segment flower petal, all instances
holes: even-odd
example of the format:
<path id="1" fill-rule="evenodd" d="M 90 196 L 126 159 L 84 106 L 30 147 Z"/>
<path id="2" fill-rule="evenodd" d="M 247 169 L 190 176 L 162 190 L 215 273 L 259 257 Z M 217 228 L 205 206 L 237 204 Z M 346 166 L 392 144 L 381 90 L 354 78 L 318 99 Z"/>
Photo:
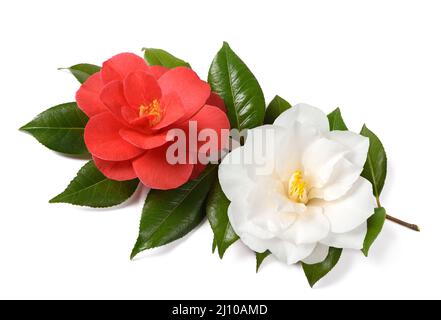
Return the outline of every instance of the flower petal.
<path id="1" fill-rule="evenodd" d="M 313 252 L 306 258 L 302 260 L 303 263 L 310 264 L 315 264 L 323 262 L 326 258 L 328 254 L 329 250 L 329 246 L 325 245 L 318 243 L 320 244 L 317 244 Z"/>
<path id="2" fill-rule="evenodd" d="M 186 183 L 189 179 L 192 173 L 194 165 L 192 164 L 168 164 L 166 157 L 167 146 L 146 151 L 144 155 L 138 158 L 133 161 L 133 168 L 143 184 L 153 189 L 168 190 L 177 188 Z"/>
<path id="3" fill-rule="evenodd" d="M 205 129 L 211 129 L 216 131 L 220 138 L 220 132 L 222 129 L 229 130 L 230 128 L 230 124 L 227 115 L 216 107 L 209 105 L 205 105 L 188 121 L 196 121 L 197 123 L 198 131 Z"/>
<path id="4" fill-rule="evenodd" d="M 116 80 L 122 80 L 131 73 L 138 71 L 149 71 L 149 67 L 144 59 L 132 53 L 121 53 L 104 62 L 101 72 L 104 84 L 106 84 Z"/>
<path id="5" fill-rule="evenodd" d="M 316 245 L 314 244 L 296 245 L 292 243 L 278 239 L 266 239 L 264 240 L 244 234 L 245 235 L 240 236 L 241 241 L 252 250 L 258 252 L 262 253 L 268 250 L 275 256 L 278 260 L 287 264 L 294 264 L 304 259 L 312 254 Z"/>
<path id="6" fill-rule="evenodd" d="M 176 94 L 171 93 L 162 97 L 160 101 L 161 109 L 162 107 L 164 112 L 163 117 L 159 123 L 151 128 L 153 130 L 159 130 L 167 127 L 179 121 L 185 114 L 185 110 L 179 98 Z"/>
<path id="7" fill-rule="evenodd" d="M 334 166 L 332 173 L 325 185 L 319 188 L 315 188 L 311 189 L 308 195 L 310 199 L 314 198 L 318 198 L 327 201 L 332 201 L 337 199 L 341 197 L 352 188 L 353 185 L 358 179 L 362 170 L 362 168 L 355 166 L 345 158 L 341 158 Z"/>
<path id="8" fill-rule="evenodd" d="M 329 139 L 333 141 L 337 142 L 346 147 L 348 151 L 344 157 L 356 166 L 363 167 L 366 161 L 369 147 L 369 138 L 365 137 L 353 132 L 347 131 L 331 131 L 328 135 Z"/>
<path id="9" fill-rule="evenodd" d="M 222 98 L 217 94 L 213 92 L 212 92 L 210 96 L 206 102 L 206 104 L 211 105 L 217 107 L 226 113 L 227 112 L 225 104 Z"/>
<path id="10" fill-rule="evenodd" d="M 295 221 L 280 237 L 284 239 L 299 245 L 302 244 L 307 244 L 316 243 L 325 238 L 329 233 L 330 229 L 330 225 L 329 221 L 326 216 L 321 212 L 323 212 L 322 208 L 308 205 L 305 212 L 298 214 Z"/>
<path id="11" fill-rule="evenodd" d="M 91 154 L 103 160 L 118 161 L 128 160 L 138 156 L 144 152 L 144 150 L 136 147 L 122 139 L 118 132 L 122 128 L 122 124 L 109 112 L 105 112 L 94 116 L 88 122 L 85 128 L 84 138 L 87 147 Z"/>
<path id="12" fill-rule="evenodd" d="M 100 159 L 96 157 L 92 157 L 97 168 L 108 178 L 112 180 L 121 181 L 131 180 L 136 178 L 136 174 L 133 169 L 131 160 L 123 161 L 108 161 Z"/>
<path id="13" fill-rule="evenodd" d="M 313 251 L 315 247 L 315 244 L 296 245 L 290 242 L 286 241 L 274 241 L 269 242 L 268 250 L 279 260 L 288 264 L 295 264 L 309 256 Z"/>
<path id="14" fill-rule="evenodd" d="M 320 240 L 323 244 L 337 248 L 352 249 L 363 249 L 364 240 L 367 232 L 367 222 L 365 222 L 356 228 L 348 232 L 344 233 L 330 233 L 326 239 Z"/>
<path id="15" fill-rule="evenodd" d="M 311 187 L 320 188 L 326 185 L 333 171 L 334 165 L 344 157 L 346 150 L 342 145 L 326 138 L 319 138 L 304 151 L 302 158 L 302 164 L 305 176 Z"/>
<path id="16" fill-rule="evenodd" d="M 265 203 L 247 202 L 243 199 L 231 202 L 228 211 L 229 220 L 233 228 L 244 244 L 254 251 L 259 252 L 263 252 L 269 250 L 280 260 L 289 264 L 295 263 L 305 258 L 311 254 L 316 244 L 311 244 L 297 245 L 292 242 L 276 237 L 275 232 L 281 227 L 275 225 L 280 223 L 289 226 L 295 219 L 295 215 L 278 215 L 277 212 L 268 210 L 269 209 Z M 256 223 L 256 216 L 262 218 L 262 221 Z M 273 232 L 269 231 L 273 228 Z"/>
<path id="17" fill-rule="evenodd" d="M 76 100 L 78 105 L 80 109 L 84 112 L 90 117 L 100 113 L 107 110 L 106 106 L 101 102 L 100 97 L 101 90 L 103 89 L 104 85 L 101 79 L 101 74 L 98 72 L 89 77 L 80 87 L 76 94 Z"/>
<path id="18" fill-rule="evenodd" d="M 325 113 L 319 109 L 315 107 L 305 104 L 298 104 L 291 108 L 290 108 L 284 112 L 274 121 L 274 125 L 283 127 L 287 128 L 291 128 L 297 122 L 315 128 L 319 131 L 323 133 L 329 132 L 329 124 L 328 119 Z"/>
<path id="19" fill-rule="evenodd" d="M 206 105 L 196 113 L 193 117 L 189 119 L 189 125 L 192 122 L 196 124 L 198 133 L 199 135 L 203 131 L 210 134 L 205 137 L 205 141 L 201 141 L 198 143 L 198 147 L 204 144 L 210 144 L 210 147 L 213 143 L 213 149 L 216 144 L 218 150 L 228 147 L 229 141 L 229 134 L 230 124 L 227 115 L 218 108 L 210 105 Z M 214 134 L 215 134 L 217 138 L 214 138 Z M 211 141 L 212 137 L 214 141 Z"/>
<path id="20" fill-rule="evenodd" d="M 158 81 L 162 91 L 163 95 L 175 92 L 179 96 L 186 111 L 185 118 L 189 118 L 195 114 L 200 109 L 204 106 L 211 92 L 210 87 L 208 84 L 200 79 L 195 72 L 188 68 L 184 67 L 177 67 L 165 73 Z"/>
<path id="21" fill-rule="evenodd" d="M 149 66 L 148 69 L 148 73 L 152 75 L 156 79 L 158 79 L 169 70 L 165 67 L 161 66 L 157 65 L 159 66 Z"/>
<path id="22" fill-rule="evenodd" d="M 126 141 L 135 146 L 144 149 L 151 149 L 156 148 L 163 145 L 167 143 L 167 131 L 157 133 L 147 134 L 130 128 L 122 127 L 119 132 L 120 136 Z"/>
<path id="23" fill-rule="evenodd" d="M 310 126 L 303 125 L 297 122 L 290 128 L 274 127 L 281 133 L 276 134 L 275 159 L 275 171 L 282 182 L 286 184 L 289 180 L 294 171 L 302 168 L 301 160 L 305 150 L 311 145 L 313 145 L 316 140 L 320 138 L 319 132 Z"/>
<path id="24" fill-rule="evenodd" d="M 306 150 L 303 159 L 305 170 L 311 177 L 313 189 L 310 191 L 309 198 L 320 198 L 329 201 L 337 199 L 344 195 L 352 186 L 361 174 L 366 159 L 369 146 L 369 139 L 348 131 L 332 131 L 325 137 L 317 141 Z"/>
<path id="25" fill-rule="evenodd" d="M 125 98 L 123 85 L 121 81 L 113 81 L 106 85 L 103 89 L 100 96 L 101 101 L 105 104 L 110 112 L 119 120 L 125 122 L 127 121 L 125 117 L 122 116 L 122 109 L 127 107 L 128 104 Z"/>
<path id="26" fill-rule="evenodd" d="M 240 147 L 233 150 L 228 154 L 224 158 L 219 166 L 218 173 L 219 181 L 222 189 L 226 196 L 230 201 L 239 200 L 245 195 L 249 193 L 253 186 L 253 180 L 248 175 L 247 169 L 243 161 L 244 155 L 244 147 Z"/>
<path id="27" fill-rule="evenodd" d="M 198 178 L 201 173 L 203 172 L 206 167 L 207 166 L 200 163 L 196 163 L 198 164 L 195 164 L 191 175 L 190 180 L 192 180 Z"/>
<path id="28" fill-rule="evenodd" d="M 130 106 L 134 108 L 138 108 L 143 104 L 146 108 L 153 100 L 161 98 L 161 90 L 157 82 L 154 77 L 146 72 L 141 71 L 137 71 L 130 74 L 125 78 L 123 82 L 124 90 L 124 94 L 126 99 Z"/>
<path id="29" fill-rule="evenodd" d="M 375 204 L 375 200 L 373 196 L 371 183 L 364 178 L 360 177 L 349 191 L 340 199 L 333 201 L 313 200 L 314 205 L 320 205 L 324 208 L 324 213 L 328 218 L 331 224 L 331 231 L 335 233 L 343 233 L 352 230 L 367 220 L 374 212 Z"/>

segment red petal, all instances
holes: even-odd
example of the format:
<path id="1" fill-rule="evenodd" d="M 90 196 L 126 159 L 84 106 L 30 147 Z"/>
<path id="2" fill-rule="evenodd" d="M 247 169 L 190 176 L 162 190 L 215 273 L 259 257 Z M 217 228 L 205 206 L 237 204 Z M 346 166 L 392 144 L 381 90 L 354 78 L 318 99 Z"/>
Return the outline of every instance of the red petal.
<path id="1" fill-rule="evenodd" d="M 212 92 L 206 103 L 206 104 L 218 107 L 220 109 L 225 112 L 227 112 L 225 104 L 222 98 L 217 94 L 213 92 Z"/>
<path id="2" fill-rule="evenodd" d="M 190 179 L 191 180 L 198 178 L 199 176 L 204 170 L 206 166 L 200 163 L 196 164 L 195 163 Z"/>
<path id="3" fill-rule="evenodd" d="M 205 105 L 196 115 L 188 121 L 197 121 L 197 126 L 198 132 L 204 129 L 210 129 L 215 130 L 218 140 L 218 149 L 226 147 L 228 143 L 227 137 L 229 133 L 230 125 L 227 115 L 222 111 L 218 108 L 210 105 Z M 199 142 L 199 145 L 207 143 L 210 140 Z M 224 145 L 221 145 L 221 142 L 224 142 Z"/>
<path id="4" fill-rule="evenodd" d="M 167 190 L 176 188 L 186 183 L 189 179 L 193 170 L 193 164 L 169 164 L 166 159 L 166 153 L 167 147 L 160 148 L 149 150 L 142 156 L 133 161 L 133 168 L 143 184 L 153 189 Z"/>
<path id="5" fill-rule="evenodd" d="M 136 122 L 139 118 L 139 111 L 138 111 L 133 108 L 126 106 L 122 106 L 121 111 L 122 118 L 131 124 L 132 122 Z"/>
<path id="6" fill-rule="evenodd" d="M 120 136 L 126 141 L 133 145 L 143 149 L 151 149 L 156 148 L 163 145 L 168 142 L 166 139 L 167 135 L 167 131 L 161 132 L 162 133 L 146 134 L 132 129 L 126 128 L 122 128 L 119 132 Z"/>
<path id="7" fill-rule="evenodd" d="M 165 67 L 161 66 L 149 66 L 148 74 L 149 73 L 153 75 L 155 79 L 158 79 L 169 70 Z"/>
<path id="8" fill-rule="evenodd" d="M 153 130 L 157 130 L 162 129 L 178 121 L 185 115 L 185 111 L 180 99 L 176 94 L 169 94 L 162 97 L 160 101 L 160 105 L 164 112 L 162 120 L 156 125 L 151 128 Z"/>
<path id="9" fill-rule="evenodd" d="M 130 74 L 125 78 L 123 83 L 124 87 L 124 94 L 127 101 L 132 107 L 137 108 L 141 106 L 141 105 L 148 106 L 152 101 L 161 97 L 161 90 L 157 82 L 153 76 L 145 72 L 135 72 Z"/>
<path id="10" fill-rule="evenodd" d="M 123 181 L 135 179 L 137 177 L 132 165 L 132 160 L 122 161 L 108 161 L 100 159 L 96 157 L 92 157 L 96 166 L 107 178 L 118 181 Z"/>
<path id="11" fill-rule="evenodd" d="M 101 100 L 113 114 L 115 116 L 120 120 L 126 120 L 122 115 L 121 111 L 123 107 L 127 106 L 128 104 L 125 98 L 124 94 L 123 85 L 121 81 L 113 81 L 105 86 L 102 91 L 100 97 Z"/>
<path id="12" fill-rule="evenodd" d="M 123 53 L 115 56 L 105 62 L 101 71 L 102 79 L 105 84 L 115 80 L 122 80 L 128 75 L 136 71 L 144 71 L 148 72 L 149 68 L 147 64 L 144 59 L 134 54 L 130 53 Z"/>
<path id="13" fill-rule="evenodd" d="M 96 73 L 91 76 L 83 83 L 79 89 L 76 94 L 76 100 L 78 105 L 80 109 L 86 113 L 89 117 L 93 116 L 107 110 L 106 106 L 102 103 L 99 97 L 104 85 L 101 79 L 100 73 Z"/>
<path id="14" fill-rule="evenodd" d="M 195 72 L 188 68 L 184 67 L 177 67 L 177 68 L 170 70 L 163 75 L 158 81 L 162 91 L 162 95 L 166 95 L 172 93 L 176 93 L 180 98 L 186 113 L 184 118 L 188 118 L 192 116 L 202 108 L 210 95 L 210 86 L 199 78 Z"/>
<path id="15" fill-rule="evenodd" d="M 144 150 L 136 147 L 122 139 L 119 132 L 123 125 L 109 112 L 105 112 L 91 117 L 85 128 L 84 138 L 87 147 L 91 154 L 103 160 L 118 161 L 128 160 L 140 155 L 144 152 Z"/>

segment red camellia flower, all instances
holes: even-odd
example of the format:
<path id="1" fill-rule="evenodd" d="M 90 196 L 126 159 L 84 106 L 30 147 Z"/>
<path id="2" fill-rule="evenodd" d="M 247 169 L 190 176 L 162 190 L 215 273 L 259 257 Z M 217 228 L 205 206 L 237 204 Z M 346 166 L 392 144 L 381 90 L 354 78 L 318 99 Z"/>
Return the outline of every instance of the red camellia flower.
<path id="1" fill-rule="evenodd" d="M 134 54 L 124 53 L 113 57 L 104 63 L 101 71 L 91 76 L 79 89 L 76 96 L 77 104 L 90 118 L 85 128 L 85 142 L 98 169 L 108 178 L 121 181 L 139 178 L 143 184 L 154 189 L 173 189 L 198 176 L 205 166 L 197 163 L 171 164 L 166 161 L 166 150 L 172 142 L 166 137 L 169 130 L 179 128 L 187 131 L 189 121 L 197 121 L 197 130 L 209 128 L 215 130 L 220 138 L 220 131 L 230 127 L 222 99 L 210 91 L 210 86 L 199 78 L 190 68 L 182 67 L 170 69 L 159 66 L 148 66 L 144 59 Z"/>

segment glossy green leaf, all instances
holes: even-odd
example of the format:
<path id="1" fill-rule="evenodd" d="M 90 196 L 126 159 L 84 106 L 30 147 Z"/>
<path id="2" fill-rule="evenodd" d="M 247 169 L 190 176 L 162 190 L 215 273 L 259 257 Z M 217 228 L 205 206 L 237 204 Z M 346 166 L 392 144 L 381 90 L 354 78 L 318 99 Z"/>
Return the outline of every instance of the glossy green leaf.
<path id="1" fill-rule="evenodd" d="M 362 251 L 365 256 L 367 257 L 370 248 L 380 233 L 383 227 L 384 223 L 386 219 L 386 213 L 385 208 L 381 207 L 375 209 L 375 213 L 368 219 L 367 224 L 367 234 L 366 234 Z"/>
<path id="2" fill-rule="evenodd" d="M 53 107 L 43 112 L 26 125 L 19 129 L 29 133 L 33 136 L 41 143 L 50 149 L 59 152 L 67 154 L 80 155 L 89 154 L 84 142 L 84 128 L 89 118 L 78 108 L 76 103 L 72 102 Z"/>
<path id="3" fill-rule="evenodd" d="M 147 249 L 158 247 L 169 243 L 182 237 L 191 231 L 202 221 L 205 216 L 205 209 L 204 204 L 209 191 L 217 173 L 216 166 L 210 165 L 204 171 L 197 179 L 190 181 L 184 185 L 176 189 L 163 191 L 161 190 L 152 190 L 146 199 L 142 214 L 140 226 L 139 235 L 131 254 L 132 259 L 139 253 Z"/>
<path id="4" fill-rule="evenodd" d="M 209 70 L 208 81 L 213 91 L 219 94 L 223 99 L 227 108 L 227 112 L 232 128 L 236 128 L 240 130 L 252 128 L 262 125 L 265 114 L 265 102 L 262 90 L 258 82 L 250 70 L 245 64 L 232 50 L 225 41 L 223 46 L 214 59 Z"/>
<path id="5" fill-rule="evenodd" d="M 315 264 L 310 265 L 305 263 L 302 263 L 303 270 L 311 287 L 312 287 L 321 279 L 333 269 L 338 262 L 342 253 L 342 249 L 330 247 L 328 254 L 326 258 L 323 262 Z"/>
<path id="6" fill-rule="evenodd" d="M 222 259 L 225 252 L 229 246 L 239 239 L 230 224 L 227 212 L 230 202 L 226 197 L 222 190 L 217 178 L 207 200 L 207 204 L 206 208 L 207 216 L 214 234 L 216 245 L 220 258 Z"/>
<path id="7" fill-rule="evenodd" d="M 273 124 L 276 118 L 285 111 L 290 108 L 291 108 L 291 104 L 287 101 L 280 97 L 280 96 L 276 95 L 266 108 L 264 122 L 266 124 Z"/>
<path id="8" fill-rule="evenodd" d="M 267 250 L 266 252 L 260 253 L 256 252 L 256 273 L 258 272 L 260 267 L 262 263 L 265 259 L 267 257 L 271 254 L 271 252 Z"/>
<path id="9" fill-rule="evenodd" d="M 163 66 L 170 69 L 182 66 L 190 68 L 190 64 L 181 59 L 174 56 L 166 51 L 161 49 L 149 48 L 144 48 L 144 57 L 148 64 L 153 66 L 156 65 Z"/>
<path id="10" fill-rule="evenodd" d="M 75 78 L 81 83 L 83 83 L 92 75 L 100 71 L 101 67 L 92 64 L 88 64 L 84 63 L 85 64 L 79 64 L 72 66 L 68 68 L 60 68 L 60 70 L 66 70 L 70 71 Z"/>
<path id="11" fill-rule="evenodd" d="M 88 161 L 79 171 L 76 176 L 62 193 L 50 200 L 50 203 L 68 203 L 76 205 L 98 208 L 109 207 L 121 204 L 130 198 L 136 190 L 139 183 L 138 179 L 127 181 L 115 181 L 107 178 L 98 170 L 93 161 Z"/>
<path id="12" fill-rule="evenodd" d="M 344 131 L 348 130 L 348 129 L 341 115 L 341 112 L 339 108 L 338 108 L 329 114 L 328 113 L 328 118 L 331 132 L 333 130 L 339 130 Z"/>
<path id="13" fill-rule="evenodd" d="M 370 141 L 370 144 L 366 162 L 363 171 L 361 175 L 372 183 L 373 188 L 373 192 L 375 196 L 378 200 L 384 185 L 387 172 L 387 157 L 385 151 L 381 142 L 377 136 L 364 125 L 361 131 L 361 135 L 368 137 Z"/>

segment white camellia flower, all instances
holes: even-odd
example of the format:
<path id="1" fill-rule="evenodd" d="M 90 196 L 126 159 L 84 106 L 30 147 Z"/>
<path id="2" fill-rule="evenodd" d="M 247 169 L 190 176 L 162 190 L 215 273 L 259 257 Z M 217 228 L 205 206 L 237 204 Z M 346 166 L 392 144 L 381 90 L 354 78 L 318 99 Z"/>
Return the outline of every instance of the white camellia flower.
<path id="1" fill-rule="evenodd" d="M 367 229 L 367 219 L 374 213 L 375 203 L 370 182 L 360 176 L 366 160 L 370 139 L 349 131 L 330 131 L 327 117 L 320 109 L 304 104 L 299 104 L 283 113 L 275 120 L 274 125 L 266 125 L 248 131 L 247 139 L 244 146 L 235 149 L 224 158 L 219 168 L 219 181 L 226 196 L 231 202 L 228 211 L 230 222 L 234 230 L 245 244 L 254 251 L 262 253 L 268 250 L 280 260 L 290 264 L 300 261 L 310 264 L 319 263 L 325 259 L 330 247 L 356 249 L 362 249 Z M 260 156 L 256 156 L 262 148 L 267 152 Z"/>

